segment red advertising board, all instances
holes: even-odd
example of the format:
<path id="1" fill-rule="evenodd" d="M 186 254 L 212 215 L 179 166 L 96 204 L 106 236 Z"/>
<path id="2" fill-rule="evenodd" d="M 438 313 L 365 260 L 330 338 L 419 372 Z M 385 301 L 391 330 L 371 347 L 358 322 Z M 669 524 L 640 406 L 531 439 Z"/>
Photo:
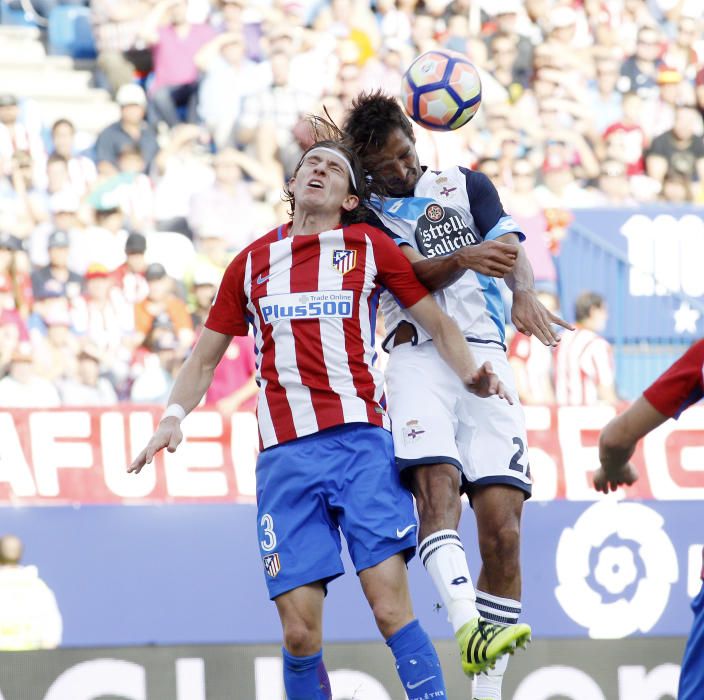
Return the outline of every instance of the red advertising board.
<path id="1" fill-rule="evenodd" d="M 126 465 L 148 442 L 163 408 L 126 405 L 112 408 L 0 411 L 0 501 L 3 505 L 192 502 L 253 502 L 256 493 L 254 472 L 258 443 L 255 417 L 249 413 L 239 413 L 226 420 L 217 412 L 197 410 L 183 422 L 185 441 L 174 454 L 162 453 L 138 475 L 126 474 Z M 535 500 L 595 500 L 598 496 L 590 486 L 590 473 L 598 466 L 597 443 L 599 430 L 616 413 L 612 407 L 525 407 Z M 668 500 L 704 500 L 704 407 L 697 406 L 645 437 L 633 459 L 643 478 L 629 490 L 629 497 Z"/>

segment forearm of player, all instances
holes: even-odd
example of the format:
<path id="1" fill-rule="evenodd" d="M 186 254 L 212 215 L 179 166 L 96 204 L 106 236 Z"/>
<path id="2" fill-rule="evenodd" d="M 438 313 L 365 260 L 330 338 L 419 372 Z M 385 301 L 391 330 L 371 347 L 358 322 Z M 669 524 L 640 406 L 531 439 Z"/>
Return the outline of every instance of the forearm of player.
<path id="1" fill-rule="evenodd" d="M 220 361 L 231 340 L 231 336 L 227 336 L 205 328 L 202 333 L 193 351 L 180 370 L 169 397 L 168 405 L 177 404 L 181 406 L 187 414 L 199 404 L 211 383 L 215 369 Z"/>
<path id="2" fill-rule="evenodd" d="M 534 291 L 534 277 L 532 267 L 522 246 L 518 246 L 518 253 L 515 264 L 512 271 L 505 275 L 505 280 L 510 290 L 515 294 Z"/>
<path id="3" fill-rule="evenodd" d="M 460 266 L 459 260 L 452 255 L 434 258 L 421 258 L 416 261 L 412 261 L 413 269 L 416 276 L 419 280 L 429 291 L 433 292 L 438 291 L 449 286 L 455 282 L 463 275 L 466 270 Z"/>
<path id="4" fill-rule="evenodd" d="M 602 468 L 608 472 L 614 472 L 619 470 L 630 460 L 635 450 L 638 441 L 651 431 L 666 421 L 668 417 L 656 410 L 645 397 L 640 396 L 624 413 L 610 421 L 601 432 L 599 443 L 599 456 Z"/>
<path id="5" fill-rule="evenodd" d="M 413 317 L 428 333 L 432 338 L 441 356 L 453 370 L 464 382 L 468 381 L 477 370 L 477 366 L 466 341 L 455 321 L 444 313 L 429 294 L 407 310 Z"/>

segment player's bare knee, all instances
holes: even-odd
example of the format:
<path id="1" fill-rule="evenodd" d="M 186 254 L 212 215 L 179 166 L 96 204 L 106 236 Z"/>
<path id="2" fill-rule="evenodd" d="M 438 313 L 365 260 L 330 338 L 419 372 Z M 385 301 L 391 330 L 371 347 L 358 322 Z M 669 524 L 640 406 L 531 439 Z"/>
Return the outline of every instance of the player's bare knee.
<path id="1" fill-rule="evenodd" d="M 308 656 L 316 653 L 322 648 L 322 638 L 321 631 L 307 624 L 301 620 L 284 624 L 284 645 L 288 652 L 295 656 Z"/>
<path id="2" fill-rule="evenodd" d="M 388 638 L 404 626 L 413 619 L 412 609 L 408 606 L 400 603 L 390 597 L 375 601 L 372 605 L 372 610 L 377 626 L 384 638 Z"/>

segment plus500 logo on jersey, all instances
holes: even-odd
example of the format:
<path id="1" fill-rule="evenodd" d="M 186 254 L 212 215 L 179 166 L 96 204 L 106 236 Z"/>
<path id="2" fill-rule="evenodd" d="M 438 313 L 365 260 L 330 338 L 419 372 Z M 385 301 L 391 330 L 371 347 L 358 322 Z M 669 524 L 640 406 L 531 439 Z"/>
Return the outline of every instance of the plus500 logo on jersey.
<path id="1" fill-rule="evenodd" d="M 260 309 L 265 324 L 283 320 L 293 320 L 331 318 L 352 318 L 353 292 L 346 290 L 331 292 L 325 291 L 295 294 L 282 294 L 263 297 L 260 301 Z"/>

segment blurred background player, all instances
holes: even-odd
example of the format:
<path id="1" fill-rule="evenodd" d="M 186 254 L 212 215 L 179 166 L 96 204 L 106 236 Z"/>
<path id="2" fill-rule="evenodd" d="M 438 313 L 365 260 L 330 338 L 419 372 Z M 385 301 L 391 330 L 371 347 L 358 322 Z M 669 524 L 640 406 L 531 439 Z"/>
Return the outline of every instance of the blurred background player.
<path id="1" fill-rule="evenodd" d="M 638 473 L 630 461 L 640 440 L 670 418 L 677 419 L 684 410 L 704 397 L 704 340 L 700 340 L 690 347 L 687 352 L 650 385 L 636 401 L 620 415 L 610 421 L 601 432 L 599 446 L 600 468 L 594 473 L 594 487 L 605 494 L 615 490 L 621 485 L 632 485 L 638 478 Z M 678 700 L 700 700 L 704 694 L 704 596 L 704 586 L 692 602 L 694 620 L 682 662 L 678 696 Z"/>
<path id="2" fill-rule="evenodd" d="M 472 397 L 460 395 L 453 378 L 449 378 L 432 342 L 387 295 L 382 303 L 391 355 L 386 374 L 397 464 L 416 496 L 420 521 L 419 554 L 443 600 L 460 647 L 463 668 L 469 676 L 487 668 L 472 662 L 472 650 L 485 624 L 507 625 L 515 644 L 526 644 L 530 628 L 516 623 L 521 610 L 519 549 L 521 508 L 531 492 L 525 423 L 521 406 L 495 401 L 476 404 Z M 508 388 L 515 394 L 512 372 L 506 360 L 503 303 L 494 277 L 504 277 L 513 292 L 512 318 L 519 331 L 531 333 L 550 346 L 559 341 L 550 324 L 570 325 L 547 310 L 536 298 L 530 264 L 517 243 L 524 238 L 517 225 L 504 211 L 495 188 L 486 176 L 460 167 L 438 171 L 421 168 L 411 125 L 395 99 L 377 92 L 359 95 L 347 115 L 343 129 L 375 184 L 387 195 L 370 202 L 376 215 L 371 219 L 396 241 L 427 288 L 436 292 L 440 306 L 457 321 L 474 354 L 493 365 Z M 467 492 L 476 515 L 483 566 L 475 592 L 457 529 L 461 514 L 461 489 Z M 476 698 L 499 698 L 506 656 L 489 675 L 479 675 L 474 690 Z"/>
<path id="3" fill-rule="evenodd" d="M 53 592 L 39 576 L 36 566 L 21 564 L 23 549 L 22 541 L 14 535 L 8 534 L 0 537 L 0 651 L 17 651 L 55 648 L 60 644 L 62 635 L 62 618 Z"/>
<path id="4" fill-rule="evenodd" d="M 359 207 L 365 186 L 363 170 L 352 152 L 333 141 L 321 141 L 304 154 L 287 189 L 293 222 L 268 233 L 240 253 L 226 271 L 211 312 L 195 348 L 176 380 L 166 411 L 153 438 L 128 469 L 137 473 L 164 447 L 174 451 L 182 439 L 180 421 L 196 407 L 213 379 L 214 371 L 235 335 L 245 336 L 252 320 L 258 343 L 260 453 L 256 473 L 260 548 L 270 597 L 275 601 L 284 631 L 284 683 L 288 697 L 303 700 L 332 697 L 322 655 L 322 614 L 326 585 L 345 571 L 340 558 L 340 529 L 343 533 L 378 627 L 394 655 L 403 686 L 411 699 L 446 697 L 442 670 L 429 638 L 414 618 L 407 583 L 406 562 L 415 551 L 415 521 L 410 493 L 402 487 L 393 463 L 393 449 L 387 416 L 379 401 L 383 395 L 382 376 L 371 367 L 373 332 L 366 320 L 375 312 L 377 284 L 388 287 L 434 337 L 443 357 L 462 379 L 465 388 L 485 396 L 504 391 L 487 362 L 478 370 L 454 321 L 441 313 L 404 258 L 382 233 L 354 221 L 365 216 Z M 512 639 L 491 625 L 486 638 L 478 641 L 477 655 L 487 663 L 505 651 Z"/>
<path id="5" fill-rule="evenodd" d="M 608 310 L 606 300 L 599 294 L 592 292 L 582 292 L 575 301 L 575 332 L 564 336 L 555 353 L 555 389 L 557 401 L 562 405 L 594 405 L 598 403 L 614 404 L 618 399 L 616 392 L 613 350 L 609 342 L 603 335 L 608 318 Z"/>

